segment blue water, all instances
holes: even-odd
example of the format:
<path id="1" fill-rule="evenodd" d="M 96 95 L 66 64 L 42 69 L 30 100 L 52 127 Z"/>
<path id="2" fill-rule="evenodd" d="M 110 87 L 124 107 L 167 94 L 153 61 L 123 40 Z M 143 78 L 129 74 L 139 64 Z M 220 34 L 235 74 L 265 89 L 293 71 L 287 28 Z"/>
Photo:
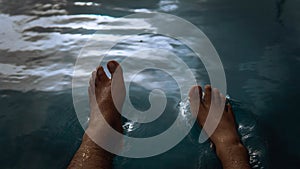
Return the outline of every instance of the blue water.
<path id="1" fill-rule="evenodd" d="M 129 26 L 125 23 L 112 24 L 115 18 L 138 12 L 146 12 L 157 11 L 173 14 L 189 21 L 201 29 L 213 43 L 220 56 L 226 73 L 228 92 L 232 99 L 241 137 L 250 153 L 252 168 L 286 168 L 290 169 L 299 168 L 300 150 L 300 129 L 298 125 L 299 114 L 298 108 L 299 82 L 300 40 L 300 2 L 289 0 L 271 0 L 249 1 L 227 0 L 190 0 L 120 1 L 77 1 L 33 0 L 17 1 L 1 0 L 0 5 L 0 102 L 1 106 L 0 117 L 0 151 L 0 168 L 65 168 L 80 144 L 83 131 L 77 119 L 72 100 L 71 85 L 74 64 L 81 49 L 96 30 L 105 29 L 110 38 L 120 36 L 110 31 L 119 29 L 133 30 L 136 25 Z M 195 125 L 189 135 L 179 144 L 164 154 L 144 159 L 133 159 L 117 157 L 114 162 L 117 168 L 220 168 L 220 164 L 208 142 L 200 145 L 197 141 L 200 129 Z M 168 76 L 157 71 L 150 70 L 142 74 L 144 82 L 154 82 L 166 92 L 169 99 L 166 111 L 155 123 L 160 125 L 139 125 L 132 131 L 128 131 L 127 135 L 147 137 L 159 133 L 170 125 L 179 112 L 178 104 L 181 100 L 176 86 Z M 163 37 L 151 37 L 142 35 L 142 43 L 154 45 L 157 38 L 164 42 L 163 46 L 180 56 L 189 66 L 194 68 L 199 84 L 203 85 L 209 83 L 206 71 L 201 62 L 188 55 L 189 51 L 184 45 L 174 43 L 174 40 Z M 142 87 L 138 78 L 131 86 L 132 102 L 140 111 L 149 108 L 147 100 L 150 88 Z M 120 59 L 130 53 L 139 45 L 129 40 L 115 47 L 118 56 L 107 56 L 105 60 Z M 84 72 L 86 76 L 90 72 Z"/>

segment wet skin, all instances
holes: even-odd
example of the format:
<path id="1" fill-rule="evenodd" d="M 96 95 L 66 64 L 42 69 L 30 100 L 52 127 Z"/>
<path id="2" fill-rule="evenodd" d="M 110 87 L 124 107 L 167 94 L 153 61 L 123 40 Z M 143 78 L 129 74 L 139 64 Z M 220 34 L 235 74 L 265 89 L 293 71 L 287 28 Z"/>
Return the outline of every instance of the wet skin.
<path id="1" fill-rule="evenodd" d="M 109 144 L 113 141 L 114 145 L 113 146 L 120 150 L 122 143 L 122 138 L 114 138 L 114 140 L 111 140 L 109 131 L 107 127 L 103 125 L 105 120 L 111 127 L 121 133 L 123 132 L 121 120 L 121 115 L 118 110 L 122 110 L 122 105 L 124 101 L 125 95 L 125 89 L 122 70 L 118 63 L 114 61 L 110 61 L 107 65 L 109 71 L 113 80 L 108 78 L 102 66 L 98 67 L 96 71 L 93 72 L 89 83 L 90 85 L 88 90 L 89 94 L 90 108 L 90 116 L 89 125 L 83 137 L 81 145 L 78 150 L 75 154 L 68 168 L 76 168 L 93 169 L 97 168 L 102 169 L 109 169 L 113 167 L 112 163 L 114 155 L 100 147 L 97 143 Z M 104 119 L 102 117 L 100 113 L 103 115 Z"/>
<path id="2" fill-rule="evenodd" d="M 96 71 L 92 73 L 89 90 L 90 110 L 90 118 L 89 125 L 83 137 L 81 145 L 72 160 L 68 168 L 91 168 L 108 169 L 112 168 L 112 163 L 114 155 L 98 146 L 96 142 L 110 142 L 107 136 L 110 134 L 108 129 L 102 124 L 104 124 L 103 120 L 107 121 L 111 127 L 121 133 L 123 132 L 121 121 L 121 114 L 119 113 L 122 108 L 125 96 L 125 88 L 122 69 L 116 61 L 109 61 L 107 66 L 113 80 L 109 79 L 102 66 L 98 67 Z M 216 129 L 210 137 L 216 148 L 216 152 L 222 163 L 223 169 L 250 169 L 248 153 L 245 147 L 241 143 L 236 128 L 235 121 L 232 109 L 230 105 L 227 105 L 221 109 L 223 111 L 222 117 Z M 203 126 L 208 114 L 210 107 L 211 107 L 215 110 L 214 108 L 225 104 L 225 98 L 218 90 L 208 85 L 205 88 L 205 95 L 202 99 L 202 88 L 199 86 L 192 87 L 189 94 L 191 105 L 191 110 L 193 114 L 197 114 L 197 120 L 199 125 Z M 121 137 L 114 140 L 115 147 L 120 148 L 121 150 L 122 141 Z M 203 129 L 209 131 L 209 126 Z M 104 119 L 100 117 L 100 113 L 103 115 Z"/>
<path id="3" fill-rule="evenodd" d="M 224 169 L 250 169 L 248 152 L 246 148 L 242 144 L 240 140 L 239 136 L 237 132 L 236 124 L 232 108 L 229 104 L 225 105 L 226 99 L 224 95 L 220 93 L 218 89 L 214 88 L 213 89 L 210 85 L 206 85 L 204 91 L 204 98 L 202 95 L 202 88 L 199 86 L 193 86 L 190 90 L 189 94 L 191 106 L 191 110 L 193 114 L 197 114 L 197 121 L 200 126 L 204 126 L 206 120 L 210 109 L 212 109 L 211 113 L 216 114 L 218 113 L 213 111 L 223 111 L 220 121 L 216 120 L 217 124 L 217 128 L 212 132 L 209 138 L 215 146 L 217 155 L 221 161 Z M 205 131 L 209 131 L 211 126 L 208 125 L 208 127 L 204 128 Z M 212 119 L 213 123 L 215 120 L 213 114 Z"/>

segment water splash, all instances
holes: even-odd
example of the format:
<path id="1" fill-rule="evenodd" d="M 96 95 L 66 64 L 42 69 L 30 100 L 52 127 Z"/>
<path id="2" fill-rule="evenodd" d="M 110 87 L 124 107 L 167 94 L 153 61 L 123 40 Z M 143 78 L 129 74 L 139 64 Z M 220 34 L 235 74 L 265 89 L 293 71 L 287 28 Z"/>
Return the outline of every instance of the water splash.
<path id="1" fill-rule="evenodd" d="M 179 117 L 181 120 L 180 122 L 189 127 L 192 127 L 193 123 L 192 122 L 192 118 L 193 118 L 192 114 L 190 110 L 190 103 L 189 98 L 186 98 L 184 99 L 178 103 L 177 108 L 178 106 L 179 112 Z"/>
<path id="2" fill-rule="evenodd" d="M 132 132 L 133 131 L 137 129 L 140 125 L 139 123 L 132 121 L 127 121 L 129 122 L 124 122 L 126 123 L 122 126 L 126 133 Z"/>
<path id="3" fill-rule="evenodd" d="M 178 105 L 179 111 L 181 116 L 185 117 L 189 115 L 190 113 L 191 115 L 190 110 L 190 105 L 189 98 L 187 98 L 183 100 L 178 103 Z"/>

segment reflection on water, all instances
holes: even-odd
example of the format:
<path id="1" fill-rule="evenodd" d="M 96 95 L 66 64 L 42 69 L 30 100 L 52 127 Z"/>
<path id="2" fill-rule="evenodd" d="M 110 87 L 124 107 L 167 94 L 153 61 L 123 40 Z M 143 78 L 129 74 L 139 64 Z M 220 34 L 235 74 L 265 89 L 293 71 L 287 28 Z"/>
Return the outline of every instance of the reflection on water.
<path id="1" fill-rule="evenodd" d="M 115 23 L 116 18 L 136 12 L 145 12 L 158 11 L 173 14 L 188 20 L 203 30 L 211 40 L 220 55 L 226 72 L 229 94 L 240 102 L 234 101 L 240 134 L 249 151 L 253 168 L 269 167 L 266 161 L 269 157 L 270 168 L 287 168 L 298 168 L 297 162 L 300 157 L 299 150 L 299 133 L 297 108 L 299 91 L 299 81 L 297 76 L 299 72 L 300 18 L 298 10 L 300 6 L 299 1 L 281 0 L 244 1 L 232 0 L 160 0 L 138 1 L 131 0 L 123 1 L 49 0 L 14 0 L 0 0 L 0 101 L 2 108 L 0 114 L 1 136 L 0 141 L 1 157 L 1 168 L 64 168 L 79 144 L 83 130 L 79 125 L 74 111 L 70 89 L 74 64 L 81 49 L 96 30 L 100 30 L 107 38 L 107 43 L 120 35 L 115 33 L 120 30 L 133 31 L 146 25 L 140 18 L 126 19 Z M 195 126 L 189 135 L 178 145 L 171 150 L 161 155 L 145 159 L 130 159 L 118 158 L 115 162 L 117 167 L 124 166 L 131 168 L 218 168 L 220 165 L 209 142 L 199 145 L 196 140 L 200 130 Z M 132 101 L 141 110 L 147 108 L 148 104 L 147 100 L 149 89 L 140 87 L 138 82 L 148 80 L 169 91 L 170 104 L 167 110 L 174 110 L 173 113 L 165 113 L 156 124 L 165 124 L 155 129 L 149 125 L 138 125 L 134 123 L 127 123 L 124 127 L 131 130 L 130 135 L 137 136 L 146 131 L 151 131 L 147 136 L 160 132 L 171 124 L 173 118 L 179 114 L 177 104 L 180 100 L 176 86 L 170 85 L 172 80 L 160 72 L 143 73 L 132 86 Z M 160 45 L 181 56 L 196 75 L 200 84 L 209 83 L 204 67 L 185 46 L 165 37 L 142 35 L 142 40 L 144 45 Z M 129 40 L 117 45 L 106 60 L 125 57 L 142 43 Z M 83 76 L 88 76 L 90 72 L 82 72 Z M 166 83 L 161 83 L 159 76 Z M 143 99 L 143 105 L 138 101 Z"/>

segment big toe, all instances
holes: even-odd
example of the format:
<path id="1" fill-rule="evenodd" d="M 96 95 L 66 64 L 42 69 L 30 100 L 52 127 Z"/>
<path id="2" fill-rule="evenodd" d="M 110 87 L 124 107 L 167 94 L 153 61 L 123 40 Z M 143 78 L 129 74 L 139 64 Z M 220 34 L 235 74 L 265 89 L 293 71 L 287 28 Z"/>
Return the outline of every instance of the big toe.
<path id="1" fill-rule="evenodd" d="M 107 64 L 108 69 L 111 74 L 113 84 L 117 84 L 119 87 L 119 85 L 124 86 L 123 72 L 121 67 L 118 62 L 117 62 L 113 60 L 111 62 L 110 60 Z"/>
<path id="2" fill-rule="evenodd" d="M 89 82 L 89 89 L 90 89 L 94 90 L 95 88 L 96 72 L 97 71 L 93 71 Z"/>
<path id="3" fill-rule="evenodd" d="M 202 97 L 202 90 L 201 86 L 193 86 L 190 90 L 189 95 L 191 103 L 192 101 L 193 103 L 196 99 L 197 100 L 201 101 Z"/>
<path id="4" fill-rule="evenodd" d="M 107 65 L 108 69 L 112 75 L 115 73 L 117 69 L 120 69 L 120 67 L 119 63 L 113 60 L 112 60 L 108 62 Z"/>
<path id="5" fill-rule="evenodd" d="M 96 87 L 100 85 L 100 84 L 109 80 L 109 79 L 106 74 L 103 67 L 101 66 L 100 65 L 97 69 L 95 82 L 96 86 Z"/>

